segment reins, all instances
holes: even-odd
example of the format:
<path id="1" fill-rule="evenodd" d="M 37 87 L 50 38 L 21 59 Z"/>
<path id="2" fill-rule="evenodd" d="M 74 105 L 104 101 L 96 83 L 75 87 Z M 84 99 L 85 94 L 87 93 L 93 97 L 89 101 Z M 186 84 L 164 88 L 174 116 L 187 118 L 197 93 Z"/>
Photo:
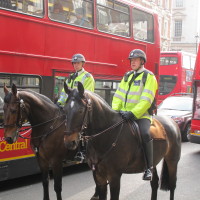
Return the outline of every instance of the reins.
<path id="1" fill-rule="evenodd" d="M 85 141 L 87 141 L 94 138 L 99 136 L 108 131 L 115 128 L 116 127 L 125 122 L 125 120 L 121 120 L 121 121 L 117 123 L 102 131 L 94 135 L 90 136 L 82 136 Z"/>
<path id="2" fill-rule="evenodd" d="M 20 134 L 19 137 L 25 139 L 35 139 L 48 136 L 49 135 L 56 130 L 61 126 L 62 126 L 62 124 L 67 120 L 64 119 L 58 126 L 46 133 L 46 134 L 34 137 L 30 137 L 31 134 L 27 137 L 22 136 L 27 133 L 27 132 L 23 134 Z M 21 130 L 19 131 L 30 130 L 33 128 L 28 128 L 26 129 Z M 59 116 L 55 118 L 61 117 L 62 116 Z M 53 120 L 48 120 L 51 121 Z M 34 127 L 33 125 L 32 127 Z M 51 127 L 50 128 L 51 130 Z"/>
<path id="3" fill-rule="evenodd" d="M 41 126 L 46 124 L 52 121 L 61 117 L 66 116 L 64 115 L 65 114 L 61 115 L 49 120 L 42 123 L 41 123 L 31 126 L 30 127 L 25 129 L 19 130 L 19 132 L 21 132 L 32 129 L 33 128 Z"/>

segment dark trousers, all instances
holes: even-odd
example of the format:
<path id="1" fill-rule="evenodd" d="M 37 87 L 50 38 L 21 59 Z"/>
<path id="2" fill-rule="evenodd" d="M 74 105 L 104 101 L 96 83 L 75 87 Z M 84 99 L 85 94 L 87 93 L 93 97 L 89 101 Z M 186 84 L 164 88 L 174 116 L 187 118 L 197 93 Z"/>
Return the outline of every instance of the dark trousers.
<path id="1" fill-rule="evenodd" d="M 143 143 L 146 143 L 150 141 L 151 139 L 150 132 L 149 128 L 150 130 L 150 127 L 151 123 L 149 119 L 144 118 L 142 119 L 136 120 L 137 124 L 138 124 L 139 128 Z"/>

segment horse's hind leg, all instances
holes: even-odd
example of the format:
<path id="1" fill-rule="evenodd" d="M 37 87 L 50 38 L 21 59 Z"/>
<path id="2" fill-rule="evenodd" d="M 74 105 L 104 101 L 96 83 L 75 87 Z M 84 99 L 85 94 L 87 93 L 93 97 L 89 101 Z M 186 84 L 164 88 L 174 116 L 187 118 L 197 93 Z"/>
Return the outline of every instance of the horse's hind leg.
<path id="1" fill-rule="evenodd" d="M 152 193 L 151 196 L 151 200 L 157 200 L 157 193 L 159 185 L 158 183 L 159 179 L 157 172 L 156 166 L 153 170 L 153 178 L 151 182 Z"/>
<path id="2" fill-rule="evenodd" d="M 62 174 L 63 170 L 62 165 L 62 161 L 57 161 L 52 168 L 53 172 L 54 182 L 54 189 L 56 193 L 57 197 L 57 200 L 62 200 L 61 191 L 62 193 Z"/>
<path id="3" fill-rule="evenodd" d="M 170 190 L 170 200 L 174 200 L 174 192 L 176 187 L 177 175 L 177 161 L 165 160 L 164 158 L 163 165 L 161 181 L 161 189 L 164 190 Z"/>
<path id="4" fill-rule="evenodd" d="M 170 196 L 170 200 L 174 200 L 174 192 L 176 188 L 177 176 L 177 162 L 171 161 L 169 165 L 167 161 L 168 168 L 169 178 L 169 184 Z"/>

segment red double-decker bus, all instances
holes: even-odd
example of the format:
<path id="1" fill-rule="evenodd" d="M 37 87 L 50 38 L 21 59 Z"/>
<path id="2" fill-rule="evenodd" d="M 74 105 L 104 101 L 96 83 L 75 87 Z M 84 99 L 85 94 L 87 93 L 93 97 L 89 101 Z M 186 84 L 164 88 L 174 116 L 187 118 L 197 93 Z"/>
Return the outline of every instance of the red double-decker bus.
<path id="1" fill-rule="evenodd" d="M 193 81 L 193 91 L 194 95 L 193 104 L 193 110 L 191 126 L 191 131 L 189 135 L 189 141 L 193 143 L 197 143 L 200 144 L 200 46 L 199 44 L 199 48 L 196 60 L 195 68 L 194 72 Z"/>
<path id="2" fill-rule="evenodd" d="M 192 91 L 192 79 L 195 62 L 196 56 L 195 54 L 179 51 L 170 51 L 168 52 L 161 52 L 160 61 L 160 67 L 159 71 L 160 75 L 159 80 L 158 103 L 159 104 L 166 98 L 169 96 L 173 95 L 175 93 L 191 93 Z"/>
<path id="3" fill-rule="evenodd" d="M 157 14 L 144 8 L 137 6 L 129 1 L 123 0 L 26 0 L 5 0 L 0 2 L 0 22 L 1 26 L 0 37 L 0 109 L 0 123 L 3 123 L 2 100 L 4 96 L 3 87 L 4 82 L 10 88 L 13 82 L 20 88 L 26 88 L 34 90 L 43 94 L 55 101 L 59 95 L 65 78 L 74 70 L 71 64 L 71 58 L 74 53 L 83 53 L 87 61 L 85 66 L 86 70 L 92 73 L 96 82 L 96 87 L 95 92 L 101 95 L 109 104 L 116 89 L 119 82 L 126 71 L 130 70 L 129 63 L 127 58 L 130 51 L 137 48 L 144 50 L 148 59 L 145 67 L 153 71 L 158 76 L 160 53 L 160 40 Z M 4 180 L 35 173 L 39 171 L 34 155 L 31 149 L 29 140 L 19 139 L 15 144 L 8 144 L 4 141 L 3 130 L 3 126 L 0 129 L 0 180 Z M 24 133 L 25 137 L 31 133 Z"/>

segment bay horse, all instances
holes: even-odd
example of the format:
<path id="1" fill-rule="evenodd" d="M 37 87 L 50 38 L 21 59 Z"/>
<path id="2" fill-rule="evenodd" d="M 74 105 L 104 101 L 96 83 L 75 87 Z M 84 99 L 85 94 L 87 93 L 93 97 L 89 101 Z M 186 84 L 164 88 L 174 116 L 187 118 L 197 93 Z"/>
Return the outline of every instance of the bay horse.
<path id="1" fill-rule="evenodd" d="M 87 146 L 86 157 L 89 165 L 93 172 L 93 175 L 96 186 L 95 193 L 91 199 L 92 200 L 107 200 L 107 186 L 109 183 L 110 191 L 110 200 L 119 200 L 120 186 L 120 180 L 123 173 L 142 173 L 145 168 L 145 161 L 139 134 L 136 134 L 137 124 L 135 129 L 132 128 L 132 124 L 123 120 L 118 112 L 114 111 L 99 95 L 88 91 L 84 91 L 83 85 L 79 82 L 78 85 L 78 89 L 71 90 L 66 84 L 64 85 L 65 91 L 68 95 L 68 98 L 64 107 L 64 109 L 67 114 L 67 128 L 65 138 L 67 147 L 71 148 L 75 148 L 81 138 L 81 140 L 86 140 Z M 157 192 L 159 185 L 159 179 L 156 167 L 159 162 L 163 159 L 163 163 L 161 177 L 161 189 L 166 190 L 170 190 L 170 200 L 174 200 L 174 192 L 176 187 L 177 173 L 177 168 L 181 153 L 181 135 L 178 127 L 174 120 L 168 117 L 159 117 L 157 116 L 154 124 L 158 124 L 152 128 L 156 134 L 162 133 L 160 139 L 153 139 L 153 148 L 154 152 L 153 157 L 153 177 L 151 183 L 152 192 L 151 195 L 151 200 L 157 200 Z"/>
<path id="2" fill-rule="evenodd" d="M 4 136 L 6 141 L 10 144 L 14 143 L 20 135 L 19 134 L 20 129 L 24 121 L 27 120 L 30 122 L 32 130 L 30 138 L 32 148 L 35 153 L 38 163 L 42 173 L 43 193 L 43 200 L 49 200 L 49 168 L 51 168 L 53 173 L 54 183 L 54 189 L 56 193 L 57 200 L 62 200 L 61 192 L 62 190 L 62 178 L 63 160 L 73 157 L 74 151 L 68 151 L 64 144 L 64 140 L 65 122 L 66 116 L 63 111 L 54 104 L 50 99 L 43 95 L 30 90 L 20 89 L 22 90 L 17 90 L 17 86 L 13 84 L 10 92 L 6 86 L 4 86 L 4 91 L 5 95 L 4 100 Z"/>

